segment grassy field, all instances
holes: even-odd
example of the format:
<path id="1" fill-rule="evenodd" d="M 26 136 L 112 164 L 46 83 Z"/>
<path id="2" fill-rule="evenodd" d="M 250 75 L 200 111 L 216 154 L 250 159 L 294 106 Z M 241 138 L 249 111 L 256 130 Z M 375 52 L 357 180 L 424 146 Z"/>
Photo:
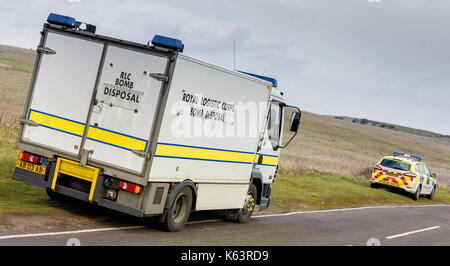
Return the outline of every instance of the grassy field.
<path id="1" fill-rule="evenodd" d="M 274 212 L 283 212 L 291 210 L 316 210 L 338 208 L 377 205 L 395 205 L 418 204 L 445 203 L 450 203 L 450 190 L 443 188 L 438 189 L 433 200 L 421 198 L 417 201 L 412 200 L 409 194 L 385 189 L 372 189 L 368 180 L 345 175 L 328 173 L 313 172 L 304 172 L 300 175 L 280 175 L 276 180 L 273 186 L 272 202 L 269 211 Z"/>
<path id="2" fill-rule="evenodd" d="M 15 166 L 15 162 L 17 158 L 18 151 L 11 142 L 15 140 L 16 136 L 3 130 L 0 130 L 0 214 L 11 212 L 53 212 L 58 210 L 55 208 L 58 204 L 50 200 L 44 190 L 34 186 L 28 185 L 11 179 Z"/>
<path id="3" fill-rule="evenodd" d="M 280 163 L 280 173 L 273 187 L 272 203 L 269 211 L 309 210 L 374 205 L 438 203 L 450 203 L 450 140 L 424 136 L 352 123 L 335 119 L 331 116 L 326 116 L 303 112 L 302 123 L 297 137 L 282 153 Z M 36 52 L 30 50 L 0 45 L 0 214 L 14 212 L 58 212 L 64 209 L 49 199 L 44 190 L 11 179 L 18 151 L 14 146 L 17 134 L 18 120 L 22 112 Z M 441 187 L 436 194 L 436 198 L 431 201 L 422 198 L 418 201 L 414 201 L 407 195 L 392 192 L 385 189 L 370 189 L 368 178 L 368 171 L 382 155 L 390 154 L 395 151 L 416 154 L 424 157 L 424 161 L 438 177 L 438 183 Z"/>
<path id="4" fill-rule="evenodd" d="M 23 111 L 23 106 L 25 101 L 36 53 L 30 50 L 7 46 L 0 45 L 0 128 L 9 132 L 15 133 L 18 128 L 18 120 Z"/>

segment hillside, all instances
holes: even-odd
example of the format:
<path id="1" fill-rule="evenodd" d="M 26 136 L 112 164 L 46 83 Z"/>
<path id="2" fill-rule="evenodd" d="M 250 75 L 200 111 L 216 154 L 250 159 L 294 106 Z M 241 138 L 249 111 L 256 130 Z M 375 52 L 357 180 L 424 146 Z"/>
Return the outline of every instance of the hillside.
<path id="1" fill-rule="evenodd" d="M 381 127 L 404 132 L 409 133 L 415 134 L 423 136 L 435 137 L 444 138 L 450 138 L 450 136 L 448 135 L 444 135 L 429 131 L 402 126 L 383 122 L 371 120 L 364 118 L 358 118 L 343 116 L 335 116 L 334 118 L 341 120 L 348 121 L 350 121 L 354 123 L 364 124 L 370 126 Z"/>
<path id="2" fill-rule="evenodd" d="M 364 125 L 336 119 L 332 116 L 327 116 L 310 113 L 304 111 L 298 135 L 294 140 L 282 153 L 280 166 L 283 173 L 294 174 L 311 171 L 325 172 L 362 177 L 367 177 L 368 170 L 384 155 L 390 154 L 395 151 L 408 153 L 422 156 L 431 170 L 437 174 L 438 184 L 450 187 L 450 139 L 439 138 L 414 134 L 403 131 Z M 31 50 L 0 45 L 0 129 L 7 132 L 9 137 L 3 139 L 14 144 L 17 128 L 18 118 L 22 112 L 35 56 L 35 52 Z"/>
<path id="3" fill-rule="evenodd" d="M 0 45 L 0 127 L 9 131 L 16 132 L 18 119 L 23 110 L 23 105 L 25 101 L 36 53 L 32 50 L 2 45 Z"/>

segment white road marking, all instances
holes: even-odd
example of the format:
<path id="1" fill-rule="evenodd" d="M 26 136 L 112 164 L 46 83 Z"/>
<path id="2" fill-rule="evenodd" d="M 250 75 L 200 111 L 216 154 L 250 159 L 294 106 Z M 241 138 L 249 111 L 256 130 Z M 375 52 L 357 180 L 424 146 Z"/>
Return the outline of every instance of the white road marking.
<path id="1" fill-rule="evenodd" d="M 54 232 L 42 233 L 28 234 L 12 235 L 0 236 L 0 240 L 6 239 L 23 238 L 33 237 L 50 236 L 60 235 L 75 234 L 88 233 L 97 232 L 112 231 L 121 230 L 125 230 L 142 229 L 148 227 L 146 226 L 130 226 L 126 227 L 120 227 L 104 228 L 90 229 L 82 230 L 70 231 Z"/>
<path id="2" fill-rule="evenodd" d="M 103 228 L 80 230 L 72 231 L 52 232 L 44 233 L 26 234 L 10 235 L 0 236 L 0 240 L 8 239 L 21 238 L 35 237 L 50 236 L 60 235 L 75 234 L 88 233 L 109 231 L 124 230 L 128 230 L 149 228 L 146 226 L 129 226 L 125 227 L 119 227 Z M 416 207 L 450 207 L 450 204 L 447 205 L 437 204 L 435 205 L 412 205 L 390 206 L 374 206 L 351 208 L 333 209 L 329 210 L 309 211 L 301 211 L 286 213 L 254 216 L 251 218 L 263 218 L 268 217 L 287 216 L 297 214 L 324 213 L 331 212 L 351 211 L 356 210 L 368 209 L 389 208 L 402 208 L 409 207 L 407 208 Z M 195 224 L 206 223 L 210 222 L 223 221 L 224 220 L 218 219 L 209 220 L 188 222 L 188 224 Z"/>
<path id="3" fill-rule="evenodd" d="M 440 228 L 440 226 L 432 226 L 434 227 L 430 227 L 413 231 L 408 232 L 400 234 L 389 236 L 386 237 L 386 239 L 392 239 L 402 237 L 409 235 L 426 231 L 428 231 Z"/>
<path id="4" fill-rule="evenodd" d="M 450 207 L 450 204 L 437 204 L 435 205 L 410 205 L 388 206 L 374 206 L 360 207 L 350 208 L 332 209 L 328 210 L 306 211 L 299 211 L 286 213 L 276 214 L 260 215 L 250 217 L 252 218 L 262 218 L 271 217 L 288 216 L 298 214 L 304 214 L 323 213 L 334 212 L 351 211 L 369 209 L 391 208 L 410 208 L 431 207 Z"/>

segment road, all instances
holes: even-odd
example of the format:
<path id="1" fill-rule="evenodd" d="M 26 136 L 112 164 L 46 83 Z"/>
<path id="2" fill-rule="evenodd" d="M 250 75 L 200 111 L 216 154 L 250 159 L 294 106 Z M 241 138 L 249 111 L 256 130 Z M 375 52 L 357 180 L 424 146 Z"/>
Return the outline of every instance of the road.
<path id="1" fill-rule="evenodd" d="M 339 246 L 375 244 L 388 245 L 450 245 L 450 205 L 425 205 L 420 206 L 384 206 L 322 211 L 301 212 L 256 216 L 247 224 L 239 224 L 231 221 L 198 219 L 190 222 L 181 232 L 172 233 L 159 231 L 155 224 L 106 228 L 96 228 L 78 231 L 65 231 L 49 233 L 22 235 L 6 235 L 0 236 L 0 245 L 66 245 L 69 238 L 81 245 L 200 245 L 208 246 L 213 245 L 254 245 L 258 246 L 273 245 L 335 245 Z"/>

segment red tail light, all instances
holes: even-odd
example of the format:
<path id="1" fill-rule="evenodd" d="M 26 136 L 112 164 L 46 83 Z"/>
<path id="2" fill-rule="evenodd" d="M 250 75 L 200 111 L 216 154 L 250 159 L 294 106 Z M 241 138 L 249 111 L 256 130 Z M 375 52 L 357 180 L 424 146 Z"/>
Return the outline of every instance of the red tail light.
<path id="1" fill-rule="evenodd" d="M 119 184 L 119 188 L 122 189 L 126 190 L 133 193 L 138 194 L 140 193 L 141 187 L 138 185 L 137 185 L 130 183 L 122 181 L 120 181 Z"/>
<path id="2" fill-rule="evenodd" d="M 21 160 L 35 164 L 37 164 L 39 161 L 39 156 L 34 155 L 24 152 L 20 152 L 18 156 L 19 159 Z"/>

